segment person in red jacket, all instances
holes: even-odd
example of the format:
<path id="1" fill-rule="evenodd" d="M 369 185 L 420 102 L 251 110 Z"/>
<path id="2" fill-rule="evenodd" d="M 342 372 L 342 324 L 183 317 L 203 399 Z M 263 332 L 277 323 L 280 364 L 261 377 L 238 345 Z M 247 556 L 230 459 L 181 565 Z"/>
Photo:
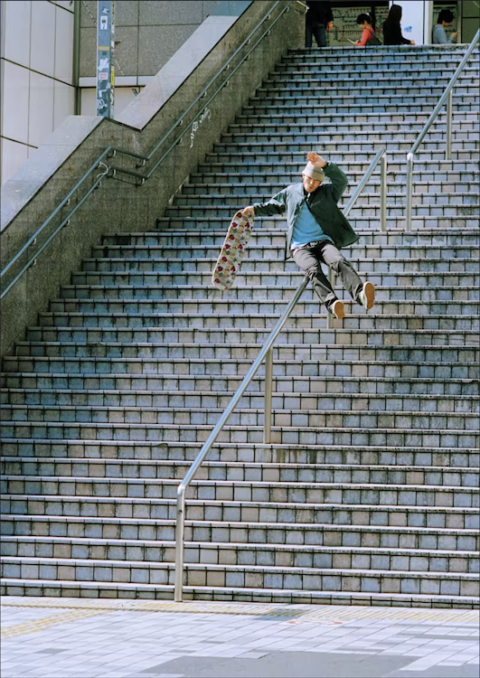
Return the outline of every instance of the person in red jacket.
<path id="1" fill-rule="evenodd" d="M 379 44 L 379 40 L 375 37 L 375 32 L 372 25 L 372 20 L 369 14 L 365 13 L 361 13 L 357 18 L 357 24 L 363 29 L 361 37 L 354 45 L 358 47 L 361 46 L 363 47 L 368 45 L 368 43 Z"/>

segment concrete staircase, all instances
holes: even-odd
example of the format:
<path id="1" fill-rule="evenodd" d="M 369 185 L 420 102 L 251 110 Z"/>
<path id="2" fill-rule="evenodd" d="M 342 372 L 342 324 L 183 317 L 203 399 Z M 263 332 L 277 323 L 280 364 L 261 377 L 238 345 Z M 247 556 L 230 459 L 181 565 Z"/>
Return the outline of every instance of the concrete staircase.
<path id="1" fill-rule="evenodd" d="M 345 320 L 326 330 L 326 314 L 308 288 L 281 336 L 274 354 L 274 444 L 262 445 L 263 376 L 256 378 L 190 488 L 186 511 L 186 598 L 226 600 L 466 607 L 478 607 L 478 438 L 479 170 L 478 51 L 455 89 L 452 161 L 444 161 L 445 117 L 441 115 L 422 147 L 414 168 L 413 232 L 404 233 L 405 157 L 465 51 L 455 48 L 406 48 L 304 50 L 290 53 L 252 99 L 176 198 L 155 232 L 106 237 L 27 334 L 4 364 L 2 377 L 3 497 L 3 594 L 172 598 L 176 488 L 230 399 L 302 276 L 292 261 L 283 262 L 284 220 L 276 218 L 257 219 L 254 236 L 234 289 L 224 294 L 212 289 L 209 277 L 232 212 L 298 179 L 307 151 L 314 149 L 343 168 L 350 178 L 345 204 L 379 147 L 386 146 L 389 159 L 388 233 L 379 232 L 379 178 L 374 176 L 348 218 L 363 238 L 346 253 L 361 273 L 377 285 L 377 306 L 368 314 L 347 299 Z"/>

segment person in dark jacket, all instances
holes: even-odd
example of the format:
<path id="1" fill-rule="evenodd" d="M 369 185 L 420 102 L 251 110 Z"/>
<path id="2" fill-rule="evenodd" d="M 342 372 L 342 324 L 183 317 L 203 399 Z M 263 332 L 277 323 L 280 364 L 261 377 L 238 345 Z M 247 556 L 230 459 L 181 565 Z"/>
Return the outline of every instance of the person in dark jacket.
<path id="1" fill-rule="evenodd" d="M 403 37 L 400 24 L 402 16 L 402 7 L 399 5 L 393 4 L 390 9 L 386 20 L 383 25 L 383 31 L 384 45 L 401 45 L 406 44 L 411 45 L 415 45 L 414 40 L 409 40 Z"/>
<path id="2" fill-rule="evenodd" d="M 312 33 L 315 37 L 318 47 L 326 47 L 326 32 L 332 30 L 333 26 L 333 15 L 330 2 L 316 1 L 307 1 L 308 10 L 306 16 L 306 38 L 305 42 L 307 48 L 312 47 Z"/>
<path id="3" fill-rule="evenodd" d="M 363 283 L 355 270 L 339 251 L 341 247 L 348 246 L 360 240 L 337 205 L 348 183 L 347 177 L 339 167 L 325 160 L 314 151 L 307 154 L 308 162 L 302 173 L 303 182 L 290 185 L 264 203 L 258 203 L 243 209 L 244 215 L 249 213 L 259 216 L 272 216 L 276 214 L 287 214 L 286 258 L 292 256 L 296 263 L 308 276 L 317 295 L 330 313 L 340 320 L 345 316 L 344 304 L 337 297 L 320 265 L 324 263 L 338 274 L 344 286 L 353 298 L 368 310 L 374 306 L 375 286 L 370 282 Z M 322 185 L 326 175 L 332 183 Z"/>

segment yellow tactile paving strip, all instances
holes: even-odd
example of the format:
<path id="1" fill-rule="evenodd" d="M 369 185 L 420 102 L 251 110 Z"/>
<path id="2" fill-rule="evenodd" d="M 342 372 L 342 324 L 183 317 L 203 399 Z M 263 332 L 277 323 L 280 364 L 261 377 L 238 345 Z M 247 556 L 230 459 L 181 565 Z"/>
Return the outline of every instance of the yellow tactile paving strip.
<path id="1" fill-rule="evenodd" d="M 15 638 L 42 631 L 52 626 L 65 623 L 76 620 L 81 618 L 95 616 L 107 612 L 107 610 L 91 610 L 77 609 L 77 610 L 65 612 L 65 613 L 50 617 L 45 617 L 40 619 L 13 625 L 2 629 L 1 632 L 1 640 Z"/>
<path id="2" fill-rule="evenodd" d="M 480 612 L 476 610 L 429 609 L 425 608 L 359 607 L 350 607 L 311 605 L 287 605 L 277 604 L 243 603 L 190 602 L 178 603 L 163 601 L 93 599 L 15 598 L 3 597 L 2 606 L 53 609 L 64 609 L 65 614 L 16 625 L 2 631 L 2 637 L 14 637 L 41 630 L 55 624 L 65 623 L 86 616 L 101 614 L 108 611 L 156 612 L 202 614 L 217 614 L 263 616 L 294 619 L 299 623 L 304 622 L 336 621 L 342 623 L 366 619 L 413 622 L 427 622 L 478 626 L 480 622 Z"/>

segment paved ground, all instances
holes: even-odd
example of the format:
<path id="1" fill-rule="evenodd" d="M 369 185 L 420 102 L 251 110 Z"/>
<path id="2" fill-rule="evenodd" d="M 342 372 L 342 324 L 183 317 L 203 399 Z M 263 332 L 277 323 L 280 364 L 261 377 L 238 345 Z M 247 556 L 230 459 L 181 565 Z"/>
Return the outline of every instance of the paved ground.
<path id="1" fill-rule="evenodd" d="M 479 615 L 477 611 L 255 604 L 188 603 L 176 604 L 167 602 L 25 598 L 2 598 L 1 616 L 2 634 L 2 678 L 94 678 L 191 678 L 269 677 L 282 678 L 479 678 Z"/>

